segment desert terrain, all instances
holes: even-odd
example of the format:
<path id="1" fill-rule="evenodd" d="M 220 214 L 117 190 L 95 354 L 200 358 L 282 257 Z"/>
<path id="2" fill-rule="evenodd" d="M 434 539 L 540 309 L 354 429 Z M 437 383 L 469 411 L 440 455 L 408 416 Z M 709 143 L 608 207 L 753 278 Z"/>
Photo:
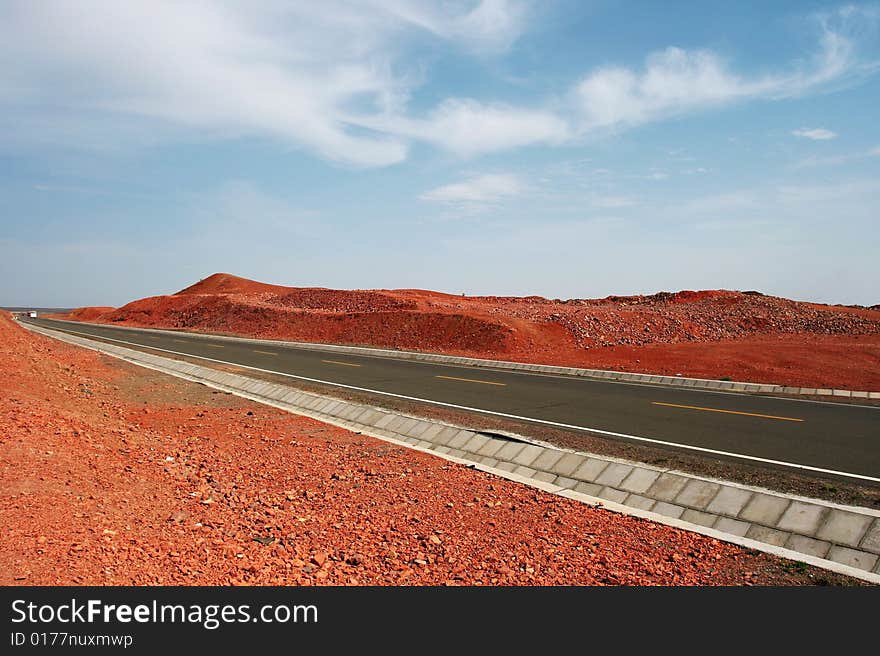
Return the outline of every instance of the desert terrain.
<path id="1" fill-rule="evenodd" d="M 550 585 L 792 585 L 860 583 L 848 578 L 699 535 L 562 498 L 432 456 L 261 405 L 31 333 L 0 314 L 0 506 L 4 519 L 0 540 L 0 585 L 326 585 Z"/>
<path id="2" fill-rule="evenodd" d="M 662 292 L 647 296 L 612 296 L 601 299 L 549 299 L 540 297 L 460 296 L 424 290 L 340 290 L 290 287 L 256 282 L 220 272 L 174 294 L 138 299 L 119 308 L 91 307 L 77 309 L 63 318 L 98 323 L 163 328 L 320 343 L 360 345 L 513 361 L 797 386 L 880 391 L 880 309 L 825 305 L 795 301 L 754 292 L 721 290 Z"/>

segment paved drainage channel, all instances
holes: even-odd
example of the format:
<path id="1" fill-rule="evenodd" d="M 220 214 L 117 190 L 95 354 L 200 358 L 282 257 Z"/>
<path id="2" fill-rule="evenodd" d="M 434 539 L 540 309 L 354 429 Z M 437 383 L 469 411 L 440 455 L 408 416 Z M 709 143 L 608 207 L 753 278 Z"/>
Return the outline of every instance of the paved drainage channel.
<path id="1" fill-rule="evenodd" d="M 96 350 L 137 364 L 374 437 L 401 444 L 572 499 L 651 520 L 880 584 L 880 511 L 789 495 L 613 458 L 562 449 L 524 437 L 490 434 L 307 392 L 286 386 L 33 326 L 22 323 L 26 328 L 63 341 Z"/>

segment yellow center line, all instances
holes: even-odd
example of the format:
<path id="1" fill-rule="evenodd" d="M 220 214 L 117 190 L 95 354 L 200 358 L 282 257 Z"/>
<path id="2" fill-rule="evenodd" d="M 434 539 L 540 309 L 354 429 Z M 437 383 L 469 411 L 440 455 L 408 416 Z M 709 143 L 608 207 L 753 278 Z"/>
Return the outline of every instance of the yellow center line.
<path id="1" fill-rule="evenodd" d="M 188 341 L 179 339 L 175 339 L 172 341 L 179 343 L 188 343 L 186 342 Z"/>
<path id="2" fill-rule="evenodd" d="M 732 414 L 787 421 L 798 422 L 803 422 L 803 419 L 777 416 L 745 412 L 703 407 L 659 402 L 652 402 L 654 405 L 704 411 Z"/>
<path id="3" fill-rule="evenodd" d="M 212 348 L 226 348 L 222 345 L 210 344 L 203 344 L 206 346 Z"/>
<path id="4" fill-rule="evenodd" d="M 360 364 L 344 362 L 332 360 L 322 360 L 322 362 L 332 364 L 340 365 L 343 366 L 358 367 L 362 366 Z"/>
<path id="5" fill-rule="evenodd" d="M 252 352 L 263 354 L 274 356 L 277 356 L 278 354 L 274 352 L 271 352 L 259 350 L 255 350 Z"/>
<path id="6" fill-rule="evenodd" d="M 464 378 L 454 377 L 441 375 L 437 375 L 436 378 L 459 381 L 491 385 L 500 386 L 506 386 L 506 384 L 497 382 L 479 380 Z"/>

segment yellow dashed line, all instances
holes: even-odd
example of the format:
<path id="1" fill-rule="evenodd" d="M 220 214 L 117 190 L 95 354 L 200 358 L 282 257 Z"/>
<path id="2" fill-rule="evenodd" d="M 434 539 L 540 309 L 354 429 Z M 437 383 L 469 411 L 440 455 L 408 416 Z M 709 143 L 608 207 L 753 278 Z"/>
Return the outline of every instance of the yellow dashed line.
<path id="1" fill-rule="evenodd" d="M 506 384 L 497 382 L 479 380 L 464 378 L 453 377 L 449 376 L 437 375 L 436 378 L 459 381 L 491 385 L 498 386 L 506 386 Z"/>
<path id="2" fill-rule="evenodd" d="M 345 362 L 330 360 L 322 360 L 322 362 L 326 363 L 339 365 L 353 367 L 359 367 L 362 365 L 358 364 Z"/>
<path id="3" fill-rule="evenodd" d="M 275 356 L 279 355 L 277 354 L 278 353 L 259 350 L 255 350 L 252 352 L 268 355 Z"/>
<path id="4" fill-rule="evenodd" d="M 678 408 L 705 411 L 756 417 L 770 419 L 797 422 L 803 422 L 803 419 L 768 415 L 753 413 L 720 409 L 702 407 L 659 402 L 651 402 L 655 405 Z"/>

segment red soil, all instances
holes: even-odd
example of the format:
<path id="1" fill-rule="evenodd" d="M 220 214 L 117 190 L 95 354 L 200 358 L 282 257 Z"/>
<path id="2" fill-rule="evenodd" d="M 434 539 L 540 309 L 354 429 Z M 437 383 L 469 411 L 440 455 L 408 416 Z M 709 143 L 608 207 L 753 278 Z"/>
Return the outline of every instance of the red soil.
<path id="1" fill-rule="evenodd" d="M 827 388 L 880 389 L 880 311 L 805 303 L 748 292 L 708 290 L 596 299 L 551 300 L 540 297 L 466 297 L 421 290 L 352 291 L 285 287 L 254 282 L 226 274 L 216 274 L 176 294 L 142 299 L 115 310 L 103 312 L 86 308 L 75 311 L 69 318 L 107 323 L 230 333 L 257 337 L 429 351 L 465 356 L 581 367 L 600 368 Z"/>
<path id="2" fill-rule="evenodd" d="M 437 458 L 256 404 L 29 333 L 2 314 L 0 324 L 0 585 L 404 584 L 453 585 L 643 584 L 648 585 L 841 583 L 845 579 L 685 531 L 613 513 L 539 491 Z"/>
<path id="3" fill-rule="evenodd" d="M 68 314 L 66 318 L 85 322 L 94 321 L 100 318 L 104 314 L 114 311 L 115 308 L 108 306 L 99 306 L 95 307 L 85 307 L 74 310 Z"/>
<path id="4" fill-rule="evenodd" d="M 281 293 L 288 291 L 287 287 L 259 282 L 223 273 L 210 276 L 178 292 L 177 295 L 194 294 L 240 294 Z"/>
<path id="5" fill-rule="evenodd" d="M 674 344 L 655 344 L 638 347 L 612 347 L 594 351 L 592 363 L 598 368 L 665 375 L 680 375 L 712 379 L 727 378 L 738 381 L 788 384 L 792 386 L 868 390 L 880 390 L 880 335 L 816 335 L 806 334 L 772 336 L 714 342 L 693 342 Z"/>

